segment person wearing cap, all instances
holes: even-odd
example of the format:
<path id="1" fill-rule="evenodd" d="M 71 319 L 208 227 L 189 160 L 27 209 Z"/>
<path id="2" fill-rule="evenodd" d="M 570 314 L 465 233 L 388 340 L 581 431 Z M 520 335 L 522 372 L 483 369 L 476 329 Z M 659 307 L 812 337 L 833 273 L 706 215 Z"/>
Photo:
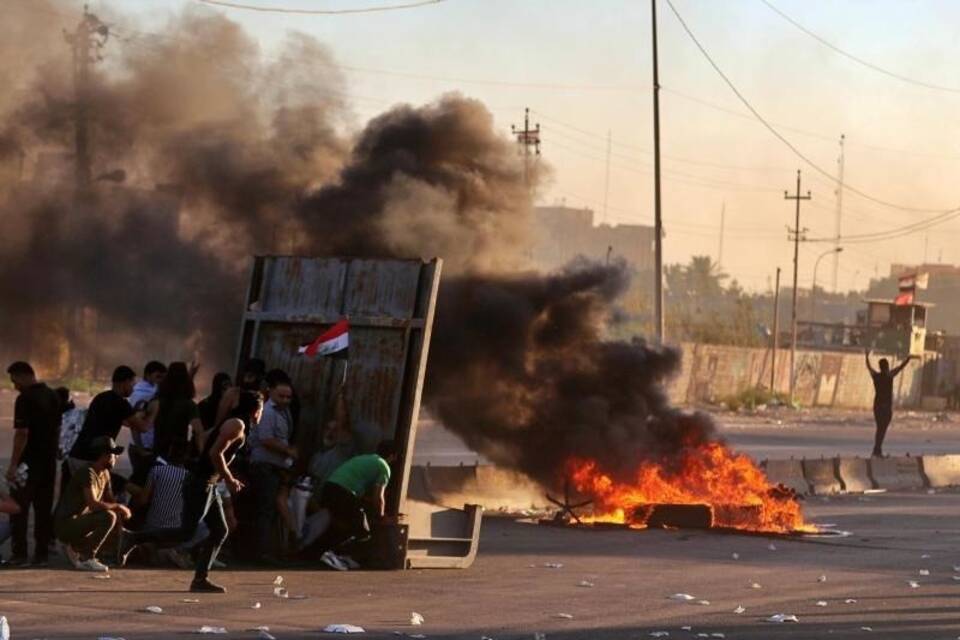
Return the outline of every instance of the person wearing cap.
<path id="1" fill-rule="evenodd" d="M 64 544 L 67 555 L 76 568 L 87 571 L 104 572 L 109 568 L 95 557 L 109 535 L 132 516 L 128 507 L 115 501 L 110 484 L 110 473 L 124 449 L 108 436 L 99 436 L 89 442 L 89 451 L 96 456 L 93 462 L 73 474 L 62 495 L 56 511 L 54 529 L 57 539 Z"/>

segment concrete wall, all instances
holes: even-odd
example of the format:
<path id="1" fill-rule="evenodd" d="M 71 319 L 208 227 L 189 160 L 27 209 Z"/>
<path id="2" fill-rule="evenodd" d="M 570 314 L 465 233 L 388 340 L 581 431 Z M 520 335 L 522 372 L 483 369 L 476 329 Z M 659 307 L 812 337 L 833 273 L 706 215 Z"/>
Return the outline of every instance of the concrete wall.
<path id="1" fill-rule="evenodd" d="M 681 345 L 683 356 L 681 370 L 669 383 L 669 392 L 672 402 L 680 404 L 691 404 L 701 402 L 714 402 L 759 385 L 767 387 L 770 379 L 771 349 L 684 343 Z M 873 387 L 862 353 L 856 353 L 798 350 L 796 356 L 797 380 L 796 398 L 800 405 L 863 409 L 872 407 Z M 902 407 L 920 406 L 922 364 L 913 360 L 894 382 L 895 404 Z M 789 391 L 789 349 L 780 349 L 776 360 L 775 385 L 777 390 L 785 393 Z M 895 365 L 894 357 L 888 356 Z M 876 367 L 876 355 L 873 360 Z"/>

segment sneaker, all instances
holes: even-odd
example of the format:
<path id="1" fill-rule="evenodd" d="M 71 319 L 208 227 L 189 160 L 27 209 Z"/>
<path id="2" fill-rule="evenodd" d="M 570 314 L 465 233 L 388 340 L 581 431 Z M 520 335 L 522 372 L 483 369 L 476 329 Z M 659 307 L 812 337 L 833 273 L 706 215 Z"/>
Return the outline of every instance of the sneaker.
<path id="1" fill-rule="evenodd" d="M 195 579 L 191 584 L 190 589 L 191 592 L 200 593 L 221 593 L 219 594 L 227 593 L 225 587 L 214 583 L 208 579 L 198 580 Z"/>
<path id="2" fill-rule="evenodd" d="M 332 569 L 339 571 L 348 571 L 349 567 L 332 551 L 327 551 L 321 556 L 320 561 L 322 562 Z"/>
<path id="3" fill-rule="evenodd" d="M 79 568 L 81 561 L 79 554 L 71 545 L 64 543 L 59 543 L 60 551 L 63 556 L 67 558 L 71 565 L 75 568 Z"/>
<path id="4" fill-rule="evenodd" d="M 136 545 L 132 543 L 130 534 L 131 532 L 125 529 L 121 529 L 119 535 L 117 546 L 117 550 L 116 563 L 118 567 L 124 567 L 131 552 L 135 549 Z"/>
<path id="5" fill-rule="evenodd" d="M 109 571 L 109 568 L 95 558 L 91 558 L 88 560 L 79 562 L 77 569 L 83 571 L 104 573 Z"/>
<path id="6" fill-rule="evenodd" d="M 351 570 L 361 569 L 361 564 L 351 557 L 346 555 L 341 555 L 337 557 Z"/>

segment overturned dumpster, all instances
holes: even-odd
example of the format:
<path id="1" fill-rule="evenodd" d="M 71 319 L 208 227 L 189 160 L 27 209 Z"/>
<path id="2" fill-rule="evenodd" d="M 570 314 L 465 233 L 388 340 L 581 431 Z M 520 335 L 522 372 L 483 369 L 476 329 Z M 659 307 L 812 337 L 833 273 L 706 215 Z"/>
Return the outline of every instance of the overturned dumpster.
<path id="1" fill-rule="evenodd" d="M 406 516 L 387 541 L 394 568 L 468 568 L 477 550 L 481 509 L 471 504 L 460 511 L 407 499 L 419 410 L 442 263 L 441 259 L 417 260 L 261 256 L 254 259 L 242 323 L 236 368 L 253 356 L 290 373 L 301 400 L 301 419 L 295 442 L 300 450 L 312 454 L 322 443 L 322 424 L 332 416 L 334 395 L 342 383 L 351 424 L 369 451 L 382 439 L 395 439 L 401 455 L 388 488 L 387 513 Z M 346 359 L 304 357 L 297 350 L 346 317 L 349 322 L 349 353 Z"/>

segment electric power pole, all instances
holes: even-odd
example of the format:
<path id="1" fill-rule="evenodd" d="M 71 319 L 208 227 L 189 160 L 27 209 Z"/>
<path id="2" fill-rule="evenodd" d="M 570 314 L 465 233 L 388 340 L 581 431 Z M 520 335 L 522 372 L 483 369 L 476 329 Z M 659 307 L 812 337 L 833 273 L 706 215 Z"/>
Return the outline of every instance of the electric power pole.
<path id="1" fill-rule="evenodd" d="M 780 280 L 781 268 L 777 267 L 776 272 L 774 302 L 773 333 L 770 381 L 770 387 L 771 393 L 776 393 L 776 364 L 777 354 L 779 347 L 779 310 Z"/>
<path id="2" fill-rule="evenodd" d="M 798 168 L 797 174 L 796 195 L 791 195 L 785 191 L 785 200 L 794 200 L 796 204 L 795 215 L 795 225 L 792 229 L 788 227 L 788 238 L 793 240 L 794 245 L 792 303 L 791 314 L 791 336 L 789 400 L 792 406 L 794 399 L 795 385 L 796 381 L 795 358 L 797 338 L 797 310 L 798 288 L 798 266 L 799 244 L 806 230 L 800 228 L 800 201 L 813 199 L 809 191 L 805 195 L 801 195 L 801 172 Z"/>
<path id="3" fill-rule="evenodd" d="M 608 220 L 607 216 L 608 210 L 608 202 L 610 178 L 610 165 L 611 155 L 612 135 L 611 130 L 608 129 L 606 153 L 605 174 L 605 178 L 604 195 L 602 215 L 602 221 L 605 225 Z"/>
<path id="4" fill-rule="evenodd" d="M 74 32 L 64 31 L 64 37 L 72 50 L 73 65 L 75 138 L 75 177 L 77 193 L 82 193 L 88 189 L 92 179 L 91 158 L 89 144 L 89 132 L 88 111 L 90 76 L 90 66 L 102 60 L 101 52 L 109 36 L 109 28 L 85 7 L 83 16 Z"/>
<path id="5" fill-rule="evenodd" d="M 529 186 L 529 168 L 531 154 L 538 158 L 540 155 L 540 126 L 538 122 L 533 129 L 530 128 L 529 117 L 529 108 L 525 108 L 524 127 L 521 131 L 511 124 L 511 132 L 515 135 L 523 156 L 524 162 L 524 177 L 525 183 Z M 533 148 L 533 154 L 530 153 Z"/>
<path id="6" fill-rule="evenodd" d="M 842 218 L 842 208 L 844 177 L 844 167 L 845 163 L 844 148 L 845 135 L 841 134 L 840 139 L 840 154 L 838 160 L 838 185 L 836 191 L 835 249 L 833 257 L 832 284 L 833 293 L 837 293 L 840 255 L 840 244 L 842 232 L 841 228 Z"/>
<path id="7" fill-rule="evenodd" d="M 723 260 L 724 237 L 725 227 L 725 201 L 722 204 L 720 219 L 720 228 L 719 241 L 717 265 L 718 270 L 722 270 Z"/>
<path id="8" fill-rule="evenodd" d="M 652 35 L 653 91 L 654 147 L 654 166 L 655 224 L 654 232 L 655 238 L 655 301 L 656 331 L 658 343 L 664 345 L 665 337 L 663 275 L 663 229 L 661 211 L 660 147 L 659 90 L 658 54 L 657 35 L 656 0 L 651 0 Z"/>

